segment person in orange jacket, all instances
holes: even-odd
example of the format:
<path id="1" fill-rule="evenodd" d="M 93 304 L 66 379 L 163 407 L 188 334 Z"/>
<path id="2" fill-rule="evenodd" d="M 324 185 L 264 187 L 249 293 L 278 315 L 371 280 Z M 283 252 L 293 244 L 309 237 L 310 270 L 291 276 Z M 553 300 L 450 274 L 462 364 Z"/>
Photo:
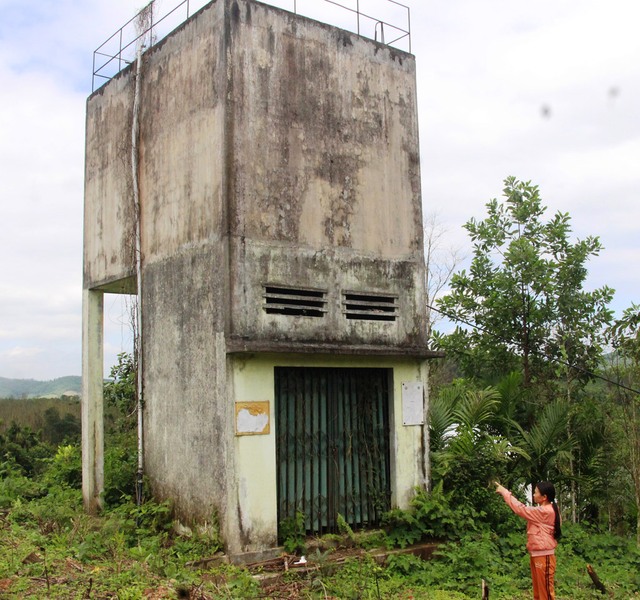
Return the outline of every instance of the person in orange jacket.
<path id="1" fill-rule="evenodd" d="M 539 506 L 533 507 L 527 506 L 515 498 L 510 491 L 505 488 L 499 483 L 495 482 L 497 493 L 501 494 L 504 500 L 514 513 L 527 520 L 527 543 L 526 547 L 530 555 L 530 564 L 533 587 L 533 600 L 555 600 L 554 581 L 556 566 L 555 548 L 561 535 L 561 520 L 558 507 L 555 501 L 555 487 L 549 482 L 544 481 L 538 483 L 534 488 L 533 500 Z"/>

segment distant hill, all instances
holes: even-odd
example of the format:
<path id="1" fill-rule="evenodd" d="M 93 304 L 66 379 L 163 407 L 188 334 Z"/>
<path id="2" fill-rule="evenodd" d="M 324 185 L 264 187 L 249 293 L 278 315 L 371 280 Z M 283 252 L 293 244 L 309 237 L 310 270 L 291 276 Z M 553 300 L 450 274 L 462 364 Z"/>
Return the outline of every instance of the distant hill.
<path id="1" fill-rule="evenodd" d="M 75 395 L 79 396 L 81 392 L 81 376 L 66 376 L 48 381 L 40 381 L 29 379 L 13 379 L 0 377 L 0 398 L 23 398 L 46 397 L 59 397 L 63 395 Z"/>

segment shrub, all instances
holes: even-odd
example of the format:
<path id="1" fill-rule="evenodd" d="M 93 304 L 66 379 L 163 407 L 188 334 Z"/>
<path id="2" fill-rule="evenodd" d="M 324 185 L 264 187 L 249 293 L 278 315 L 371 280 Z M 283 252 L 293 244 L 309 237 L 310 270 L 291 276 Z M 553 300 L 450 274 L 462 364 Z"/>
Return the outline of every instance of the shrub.
<path id="1" fill-rule="evenodd" d="M 390 511 L 383 516 L 383 522 L 387 531 L 388 542 L 392 547 L 397 546 L 403 548 L 424 539 L 447 540 L 457 539 L 467 532 L 477 531 L 481 524 L 483 515 L 468 505 L 452 505 L 450 501 L 450 495 L 443 492 L 442 481 L 430 492 L 419 489 L 411 503 L 411 509 L 407 511 L 396 509 Z"/>
<path id="2" fill-rule="evenodd" d="M 0 508 L 8 508 L 18 499 L 22 499 L 29 500 L 43 495 L 45 492 L 42 485 L 24 475 L 22 470 L 12 459 L 0 462 Z"/>
<path id="3" fill-rule="evenodd" d="M 104 468 L 104 501 L 106 507 L 116 507 L 136 496 L 137 457 L 137 443 L 136 430 L 108 436 L 105 443 Z"/>
<path id="4" fill-rule="evenodd" d="M 297 510 L 295 516 L 286 518 L 280 523 L 279 531 L 285 551 L 292 554 L 303 553 L 306 551 L 306 543 L 305 514 Z"/>
<path id="5" fill-rule="evenodd" d="M 48 460 L 49 465 L 44 475 L 44 481 L 51 486 L 55 486 L 70 487 L 76 489 L 81 489 L 82 483 L 82 463 L 81 448 L 78 444 L 74 445 L 69 445 L 59 446 L 53 458 Z"/>
<path id="6" fill-rule="evenodd" d="M 24 503 L 19 499 L 13 503 L 10 515 L 11 520 L 18 523 L 25 523 L 36 522 L 41 535 L 47 535 L 69 530 L 72 526 L 74 519 L 82 509 L 82 496 L 79 490 L 60 487 L 53 487 L 48 489 L 46 495 Z"/>
<path id="7" fill-rule="evenodd" d="M 52 446 L 42 443 L 40 433 L 32 431 L 28 426 L 21 426 L 13 422 L 4 434 L 0 434 L 0 460 L 7 461 L 19 467 L 26 476 L 34 477 L 42 473 L 46 459 L 52 455 Z"/>

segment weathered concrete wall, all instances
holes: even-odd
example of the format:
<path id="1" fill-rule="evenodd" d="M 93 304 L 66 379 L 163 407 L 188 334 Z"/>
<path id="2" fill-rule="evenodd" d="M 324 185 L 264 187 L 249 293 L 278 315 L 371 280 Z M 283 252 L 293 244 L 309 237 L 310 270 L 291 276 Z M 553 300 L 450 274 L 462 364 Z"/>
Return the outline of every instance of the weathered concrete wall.
<path id="1" fill-rule="evenodd" d="M 240 0 L 232 3 L 230 34 L 232 77 L 229 90 L 233 145 L 230 174 L 230 205 L 232 306 L 231 335 L 252 339 L 305 341 L 378 344 L 388 346 L 419 346 L 425 344 L 423 249 L 414 57 L 358 36 L 260 4 Z M 329 296 L 328 314 L 324 319 L 270 315 L 261 310 L 264 283 L 326 289 Z M 393 323 L 346 320 L 340 310 L 340 291 L 398 294 L 400 319 Z"/>
<path id="2" fill-rule="evenodd" d="M 134 251 L 135 243 L 135 222 L 133 209 L 131 183 L 131 106 L 134 92 L 131 75 L 123 73 L 87 100 L 86 129 L 85 196 L 84 219 L 84 288 L 87 289 L 129 277 L 135 273 Z"/>
<path id="3" fill-rule="evenodd" d="M 141 152 L 140 173 L 143 213 L 143 250 L 145 266 L 171 258 L 183 249 L 209 243 L 218 253 L 224 244 L 224 237 L 227 233 L 225 211 L 225 126 L 226 56 L 222 1 L 210 5 L 145 54 L 141 103 L 142 107 L 140 133 Z M 219 254 L 211 264 L 213 285 L 219 287 L 226 278 L 226 265 Z"/>
<path id="4" fill-rule="evenodd" d="M 227 233 L 225 211 L 225 117 L 226 61 L 223 1 L 210 5 L 144 56 L 140 126 L 141 153 L 140 170 L 144 267 L 142 293 L 145 411 L 145 444 L 146 472 L 158 497 L 176 499 L 177 514 L 186 522 L 211 520 L 214 510 L 221 516 L 223 528 L 235 528 L 236 516 L 227 509 L 227 473 L 233 472 L 232 421 L 228 400 L 224 335 L 228 311 Z"/>
<path id="5" fill-rule="evenodd" d="M 143 55 L 139 147 L 139 176 L 142 230 L 143 267 L 171 257 L 186 246 L 210 243 L 219 249 L 227 232 L 225 211 L 225 129 L 226 57 L 224 27 L 224 1 L 212 3 Z M 86 164 L 85 173 L 85 288 L 135 275 L 135 265 L 133 253 L 135 225 L 131 168 L 131 135 L 135 74 L 131 65 L 93 94 L 87 101 Z M 227 267 L 218 258 L 214 264 L 218 271 Z"/>
<path id="6" fill-rule="evenodd" d="M 146 472 L 152 483 L 154 494 L 161 498 L 180 498 L 176 505 L 179 515 L 186 521 L 210 519 L 215 507 L 223 513 L 226 505 L 226 477 L 221 477 L 233 462 L 233 454 L 229 449 L 232 434 L 226 409 L 226 354 L 223 333 L 216 330 L 214 318 L 219 311 L 211 285 L 210 271 L 214 255 L 211 249 L 203 249 L 198 253 L 180 254 L 172 260 L 150 265 L 145 271 L 144 303 L 152 308 L 144 312 L 143 327 L 145 334 L 144 354 L 145 440 Z"/>

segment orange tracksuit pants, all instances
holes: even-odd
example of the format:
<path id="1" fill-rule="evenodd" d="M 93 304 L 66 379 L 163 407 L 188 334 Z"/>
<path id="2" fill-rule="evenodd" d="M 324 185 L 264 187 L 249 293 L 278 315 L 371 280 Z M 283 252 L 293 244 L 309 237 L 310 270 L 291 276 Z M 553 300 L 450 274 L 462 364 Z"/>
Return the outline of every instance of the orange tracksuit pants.
<path id="1" fill-rule="evenodd" d="M 533 586 L 533 596 L 534 600 L 555 600 L 554 581 L 556 566 L 556 559 L 555 555 L 547 555 L 545 556 L 530 557 L 530 563 Z"/>

